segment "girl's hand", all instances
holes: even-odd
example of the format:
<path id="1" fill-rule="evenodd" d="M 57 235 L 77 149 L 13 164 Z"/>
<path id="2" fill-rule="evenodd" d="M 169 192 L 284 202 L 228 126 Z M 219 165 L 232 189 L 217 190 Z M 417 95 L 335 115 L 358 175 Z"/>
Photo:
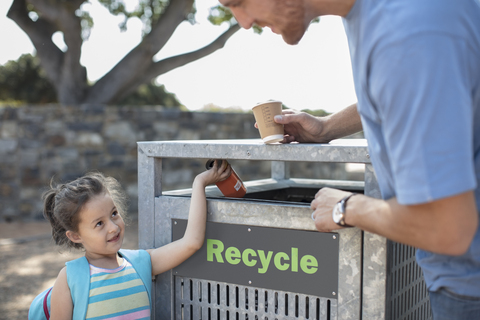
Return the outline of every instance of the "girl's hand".
<path id="1" fill-rule="evenodd" d="M 215 160 L 214 164 L 212 168 L 196 176 L 195 180 L 201 183 L 205 186 L 227 179 L 230 175 L 232 171 L 231 166 L 225 161 Z"/>

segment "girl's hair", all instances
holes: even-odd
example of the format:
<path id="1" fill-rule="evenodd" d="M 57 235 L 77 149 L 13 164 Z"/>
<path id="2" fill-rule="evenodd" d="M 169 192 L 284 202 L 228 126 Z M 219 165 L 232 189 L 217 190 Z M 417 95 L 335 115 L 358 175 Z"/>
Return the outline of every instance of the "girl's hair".
<path id="1" fill-rule="evenodd" d="M 47 191 L 43 194 L 44 205 L 43 214 L 45 218 L 49 221 L 52 227 L 52 236 L 56 244 L 68 248 L 74 248 L 78 249 L 83 247 L 81 244 L 75 243 L 69 240 L 65 233 L 69 230 L 77 232 L 80 219 L 79 213 L 87 202 L 96 196 L 108 193 L 111 197 L 116 207 L 119 214 L 124 218 L 126 214 L 126 197 L 118 181 L 111 177 L 106 177 L 100 173 L 87 173 L 86 175 L 68 183 L 53 185 L 53 180 L 50 185 L 51 189 Z"/>

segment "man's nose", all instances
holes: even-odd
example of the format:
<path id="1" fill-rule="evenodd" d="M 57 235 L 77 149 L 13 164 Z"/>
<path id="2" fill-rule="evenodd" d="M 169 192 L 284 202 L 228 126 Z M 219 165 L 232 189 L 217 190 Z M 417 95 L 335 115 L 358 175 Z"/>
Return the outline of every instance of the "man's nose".
<path id="1" fill-rule="evenodd" d="M 249 29 L 253 26 L 254 22 L 254 19 L 249 16 L 244 10 L 240 9 L 231 8 L 231 10 L 235 18 L 241 27 L 245 29 Z"/>

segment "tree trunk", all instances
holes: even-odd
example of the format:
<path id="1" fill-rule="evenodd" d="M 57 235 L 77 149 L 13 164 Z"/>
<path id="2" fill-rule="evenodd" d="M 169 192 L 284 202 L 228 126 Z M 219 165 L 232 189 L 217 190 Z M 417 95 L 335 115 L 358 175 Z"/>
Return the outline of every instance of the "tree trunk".
<path id="1" fill-rule="evenodd" d="M 83 1 L 76 1 L 60 2 L 64 5 L 53 4 L 47 0 L 24 0 L 14 0 L 7 16 L 16 22 L 26 33 L 30 37 L 40 59 L 40 62 L 48 77 L 52 82 L 56 89 L 59 102 L 67 104 L 76 104 L 80 102 L 84 99 L 87 83 L 86 70 L 80 63 L 81 47 L 82 43 L 80 18 L 75 15 L 75 12 Z M 68 48 L 64 53 L 52 42 L 52 35 L 57 31 L 61 31 L 64 36 L 64 40 Z M 39 13 L 39 17 L 35 22 L 28 16 L 27 4 L 31 4 Z"/>
<path id="2" fill-rule="evenodd" d="M 85 0 L 14 0 L 7 16 L 18 24 L 30 38 L 36 50 L 42 66 L 57 91 L 58 101 L 63 104 L 80 104 L 84 103 L 101 104 L 114 104 L 136 90 L 139 86 L 162 74 L 206 56 L 223 47 L 228 39 L 239 29 L 239 25 L 233 25 L 224 33 L 210 44 L 198 50 L 155 62 L 153 58 L 164 46 L 180 23 L 186 20 L 187 15 L 191 12 L 194 0 L 171 0 L 160 19 L 153 25 L 150 33 L 145 36 L 141 43 L 128 54 L 111 70 L 91 87 L 88 83 L 86 69 L 80 63 L 82 40 L 81 19 L 75 14 Z M 67 48 L 65 52 L 59 49 L 52 41 L 52 35 L 58 31 L 62 31 Z M 27 5 L 32 5 L 39 17 L 35 22 L 30 18 Z"/>

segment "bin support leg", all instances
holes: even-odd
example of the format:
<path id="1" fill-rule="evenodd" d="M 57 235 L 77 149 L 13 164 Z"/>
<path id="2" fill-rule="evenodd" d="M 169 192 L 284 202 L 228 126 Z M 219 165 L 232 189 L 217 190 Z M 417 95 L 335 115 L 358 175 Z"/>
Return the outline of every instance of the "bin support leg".
<path id="1" fill-rule="evenodd" d="M 147 155 L 148 151 L 142 150 L 139 146 L 138 159 L 138 197 L 139 201 L 138 210 L 138 220 L 139 236 L 139 249 L 149 249 L 155 247 L 155 198 L 162 194 L 162 186 L 161 182 L 162 172 L 162 158 L 155 158 Z M 152 307 L 152 315 L 156 315 L 156 286 L 153 284 L 152 297 L 153 304 Z"/>
<path id="2" fill-rule="evenodd" d="M 272 179 L 281 180 L 290 178 L 290 168 L 289 163 L 281 161 L 272 161 L 271 164 L 271 175 Z"/>
<path id="3" fill-rule="evenodd" d="M 387 260 L 387 239 L 381 236 L 367 232 L 363 232 L 364 241 L 363 262 L 362 296 L 362 319 L 382 320 L 385 319 L 386 303 L 386 292 Z M 365 164 L 365 195 L 376 198 L 381 198 L 381 194 L 372 164 Z"/>

